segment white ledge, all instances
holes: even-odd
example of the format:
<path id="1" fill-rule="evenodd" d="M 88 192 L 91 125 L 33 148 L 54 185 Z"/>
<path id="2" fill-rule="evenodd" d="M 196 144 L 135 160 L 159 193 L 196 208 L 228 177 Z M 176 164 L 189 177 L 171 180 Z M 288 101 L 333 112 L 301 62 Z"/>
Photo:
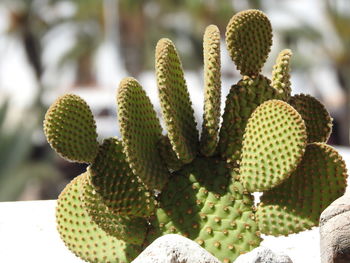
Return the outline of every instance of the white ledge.
<path id="1" fill-rule="evenodd" d="M 47 201 L 34 201 L 6 202 L 0 203 L 0 262 L 9 263 L 25 262 L 46 263 L 79 263 L 83 262 L 68 250 L 62 242 L 56 229 L 55 216 L 56 200 L 49 200 Z M 266 236 L 261 244 L 262 245 L 271 249 L 275 252 L 283 252 L 290 256 L 294 263 L 315 262 L 320 262 L 319 239 L 319 235 L 318 228 L 298 234 L 294 234 L 288 237 L 277 237 Z"/>
<path id="2" fill-rule="evenodd" d="M 32 201 L 10 202 L 0 202 L 0 262 L 9 263 L 31 262 L 40 263 L 78 263 L 85 262 L 78 258 L 67 249 L 61 240 L 56 230 L 55 213 L 56 200 L 50 200 L 46 201 Z"/>

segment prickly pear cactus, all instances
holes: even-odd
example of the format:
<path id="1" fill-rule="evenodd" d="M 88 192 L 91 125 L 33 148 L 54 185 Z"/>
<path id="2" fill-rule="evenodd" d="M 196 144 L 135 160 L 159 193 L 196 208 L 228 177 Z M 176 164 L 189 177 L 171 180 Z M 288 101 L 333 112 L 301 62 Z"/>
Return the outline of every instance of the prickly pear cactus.
<path id="1" fill-rule="evenodd" d="M 344 162 L 336 150 L 326 144 L 331 130 L 331 118 L 322 104 L 313 97 L 306 95 L 291 95 L 290 70 L 291 50 L 283 50 L 279 55 L 274 66 L 271 80 L 261 74 L 261 69 L 267 58 L 272 42 L 272 30 L 268 18 L 259 10 L 248 10 L 234 15 L 227 26 L 226 41 L 230 55 L 243 78 L 230 88 L 220 126 L 220 32 L 214 24 L 207 28 L 204 35 L 204 110 L 202 131 L 199 135 L 180 59 L 173 43 L 168 39 L 161 39 L 156 48 L 156 74 L 162 113 L 168 134 L 162 135 L 161 126 L 149 98 L 136 79 L 130 78 L 122 80 L 117 94 L 118 116 L 122 138 L 108 138 L 99 146 L 93 116 L 88 105 L 77 95 L 66 95 L 58 99 L 48 110 L 44 123 L 44 129 L 48 142 L 63 157 L 72 161 L 90 163 L 87 171 L 73 180 L 59 196 L 56 215 L 58 230 L 64 242 L 76 255 L 89 262 L 130 262 L 146 246 L 156 238 L 166 233 L 177 233 L 194 240 L 224 262 L 231 262 L 238 256 L 260 245 L 262 234 L 279 236 L 302 231 L 317 226 L 320 213 L 334 200 L 345 192 L 347 173 Z M 263 192 L 260 203 L 254 207 L 253 192 Z"/>

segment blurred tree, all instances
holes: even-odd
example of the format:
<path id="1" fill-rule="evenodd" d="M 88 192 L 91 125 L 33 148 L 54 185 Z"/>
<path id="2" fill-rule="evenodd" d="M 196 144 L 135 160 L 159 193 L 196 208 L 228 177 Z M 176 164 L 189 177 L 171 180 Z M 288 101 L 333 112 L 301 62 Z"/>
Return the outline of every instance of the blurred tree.
<path id="1" fill-rule="evenodd" d="M 67 63 L 72 63 L 76 65 L 75 84 L 73 85 L 80 87 L 92 86 L 96 85 L 96 78 L 94 66 L 94 57 L 101 43 L 104 39 L 104 24 L 103 1 L 87 0 L 70 1 L 77 8 L 73 15 L 64 19 L 64 23 L 70 24 L 70 29 L 74 31 L 75 40 L 74 43 L 69 50 L 68 49 L 59 61 L 59 66 L 62 66 Z"/>
<path id="2" fill-rule="evenodd" d="M 128 72 L 133 76 L 136 77 L 140 74 L 143 69 L 145 56 L 144 58 L 144 51 L 146 36 L 148 33 L 148 23 L 144 14 L 144 6 L 147 1 L 143 0 L 134 0 L 130 1 L 126 0 L 120 0 L 119 3 L 119 15 L 118 13 L 119 21 L 120 40 L 121 48 L 121 53 L 124 57 L 125 67 Z"/>
<path id="3" fill-rule="evenodd" d="M 45 47 L 43 43 L 46 36 L 60 26 L 65 25 L 73 32 L 74 38 L 74 44 L 63 55 L 59 62 L 59 66 L 69 63 L 75 64 L 76 71 L 76 75 L 75 85 L 84 86 L 90 84 L 95 84 L 96 79 L 94 73 L 93 64 L 94 56 L 99 45 L 103 39 L 104 30 L 103 7 L 102 1 L 88 0 L 80 0 L 64 1 L 73 5 L 74 11 L 72 15 L 61 14 L 56 10 L 61 2 L 58 0 L 5 0 L 11 15 L 11 21 L 8 32 L 21 40 L 29 63 L 32 67 L 37 80 L 38 92 L 37 100 L 35 105 L 42 105 L 40 97 L 43 93 L 42 77 L 45 69 L 43 68 L 42 55 Z"/>
<path id="4" fill-rule="evenodd" d="M 9 37 L 15 38 L 21 43 L 28 62 L 33 71 L 36 82 L 35 98 L 23 118 L 19 120 L 15 127 L 3 126 L 0 132 L 0 201 L 7 200 L 18 200 L 22 190 L 33 181 L 39 193 L 43 193 L 42 189 L 49 189 L 48 184 L 52 186 L 51 180 L 57 180 L 59 167 L 54 168 L 54 162 L 51 154 L 45 154 L 48 144 L 33 144 L 32 138 L 34 133 L 42 129 L 43 116 L 47 109 L 43 102 L 44 87 L 43 78 L 46 69 L 43 64 L 43 55 L 45 48 L 45 39 L 55 28 L 65 24 L 71 24 L 76 36 L 76 40 L 74 44 L 61 59 L 62 65 L 69 60 L 76 62 L 77 76 L 76 81 L 79 85 L 88 84 L 95 81 L 92 71 L 92 57 L 101 39 L 100 21 L 96 18 L 101 18 L 101 4 L 96 1 L 73 1 L 77 9 L 72 17 L 60 14 L 58 6 L 62 2 L 57 0 L 4 0 L 3 4 L 8 11 L 10 19 L 7 32 Z M 51 188 L 51 197 L 46 193 L 45 197 L 55 198 L 56 194 L 62 189 L 57 189 L 58 183 L 55 188 Z M 8 106 L 6 102 L 1 109 L 5 116 Z M 72 164 L 60 163 L 61 168 Z M 36 198 L 32 194 L 27 198 Z M 69 170 L 76 170 L 74 166 Z M 28 128 L 27 123 L 32 123 Z"/>
<path id="5" fill-rule="evenodd" d="M 217 1 L 211 0 L 185 0 L 167 1 L 145 0 L 119 0 L 119 5 L 121 40 L 122 53 L 124 57 L 127 70 L 135 77 L 144 69 L 153 69 L 154 65 L 154 49 L 157 42 L 160 38 L 165 37 L 171 38 L 176 43 L 178 48 L 181 53 L 181 58 L 187 69 L 198 69 L 202 64 L 202 36 L 206 26 L 210 24 L 217 24 L 223 35 L 227 22 L 231 17 L 234 12 L 232 1 L 228 0 Z"/>
<path id="6" fill-rule="evenodd" d="M 19 39 L 23 46 L 27 60 L 33 70 L 36 81 L 36 84 L 38 88 L 36 92 L 35 98 L 32 104 L 32 110 L 41 115 L 45 109 L 40 95 L 43 93 L 43 86 L 41 80 L 44 71 L 41 58 L 42 48 L 40 40 L 44 32 L 48 26 L 42 18 L 34 6 L 34 0 L 29 0 L 27 1 L 5 1 L 10 17 L 10 21 L 8 29 L 8 34 Z"/>
<path id="7" fill-rule="evenodd" d="M 36 84 L 35 96 L 30 108 L 26 110 L 22 117 L 18 117 L 16 123 L 9 115 L 9 111 L 19 111 L 13 107 L 9 110 L 7 98 L 1 107 L 0 134 L 0 201 L 9 201 L 18 200 L 23 190 L 30 181 L 38 175 L 31 168 L 31 162 L 30 158 L 31 154 L 36 148 L 32 141 L 33 134 L 41 125 L 45 109 L 42 97 L 44 87 L 42 83 L 42 78 L 44 73 L 44 69 L 42 61 L 42 45 L 41 40 L 49 26 L 41 14 L 42 9 L 38 7 L 37 1 L 9 1 L 5 0 L 2 4 L 6 7 L 9 14 L 9 25 L 7 29 L 8 36 L 16 39 L 22 44 L 25 56 L 32 70 Z"/>
<path id="8" fill-rule="evenodd" d="M 22 191 L 26 183 L 30 180 L 29 176 L 19 172 L 26 159 L 27 159 L 30 151 L 31 144 L 29 139 L 33 128 L 27 124 L 18 122 L 9 122 L 9 100 L 5 99 L 0 105 L 0 201 L 5 201 L 16 200 Z"/>
<path id="9" fill-rule="evenodd" d="M 350 116 L 350 2 L 346 0 L 325 0 L 327 16 L 328 16 L 329 20 L 333 26 L 334 30 L 341 45 L 338 49 L 327 50 L 332 60 L 337 73 L 340 85 L 346 93 L 346 101 L 345 105 L 346 109 L 342 123 L 345 135 L 342 144 L 349 145 L 349 138 Z"/>

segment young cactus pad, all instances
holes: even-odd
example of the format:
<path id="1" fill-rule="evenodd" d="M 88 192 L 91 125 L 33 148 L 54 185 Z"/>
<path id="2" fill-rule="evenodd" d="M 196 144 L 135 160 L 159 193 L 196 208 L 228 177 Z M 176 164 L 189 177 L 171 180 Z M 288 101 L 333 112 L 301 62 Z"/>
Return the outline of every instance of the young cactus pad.
<path id="1" fill-rule="evenodd" d="M 331 130 L 331 119 L 325 107 L 316 99 L 307 95 L 291 95 L 290 71 L 291 50 L 287 49 L 280 53 L 274 66 L 271 81 L 260 73 L 269 53 L 272 42 L 272 28 L 265 14 L 257 10 L 247 10 L 234 15 L 227 26 L 226 41 L 231 58 L 242 75 L 237 84 L 232 85 L 226 100 L 226 105 L 220 126 L 221 77 L 220 72 L 220 31 L 215 25 L 208 26 L 204 35 L 204 99 L 203 124 L 201 134 L 197 131 L 195 118 L 179 55 L 171 39 L 161 39 L 156 46 L 156 74 L 162 113 L 167 131 L 166 135 L 162 134 L 161 126 L 150 100 L 137 80 L 128 77 L 121 81 L 117 94 L 118 116 L 122 138 L 107 138 L 99 146 L 93 116 L 87 104 L 77 95 L 66 95 L 60 98 L 49 108 L 44 121 L 44 130 L 48 141 L 59 155 L 70 160 L 89 164 L 87 171 L 73 180 L 59 196 L 56 215 L 58 228 L 61 237 L 70 250 L 83 259 L 90 262 L 130 262 L 151 242 L 159 236 L 170 233 L 181 234 L 195 241 L 223 262 L 233 262 L 240 254 L 248 252 L 261 243 L 261 233 L 276 236 L 299 232 L 317 226 L 320 213 L 333 201 L 345 192 L 347 171 L 343 160 L 336 150 L 326 144 Z M 263 192 L 260 203 L 255 207 L 253 192 Z"/>

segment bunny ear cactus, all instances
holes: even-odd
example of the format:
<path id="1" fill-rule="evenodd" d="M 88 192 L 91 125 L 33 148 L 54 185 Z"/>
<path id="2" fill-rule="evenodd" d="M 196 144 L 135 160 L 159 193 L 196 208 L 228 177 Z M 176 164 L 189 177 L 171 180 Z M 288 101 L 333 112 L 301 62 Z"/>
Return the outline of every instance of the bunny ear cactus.
<path id="1" fill-rule="evenodd" d="M 199 136 L 180 58 L 174 45 L 169 39 L 161 39 L 156 46 L 156 74 L 162 112 L 167 131 L 164 136 L 150 100 L 138 82 L 132 78 L 126 78 L 121 83 L 117 94 L 118 112 L 122 138 L 108 138 L 98 145 L 95 124 L 90 109 L 82 99 L 75 95 L 66 95 L 58 99 L 48 110 L 44 123 L 44 130 L 49 143 L 61 156 L 70 160 L 89 164 L 87 171 L 73 180 L 59 196 L 56 215 L 59 233 L 70 250 L 83 259 L 90 262 L 130 262 L 146 246 L 156 238 L 167 233 L 177 233 L 194 240 L 224 262 L 231 262 L 242 253 L 245 253 L 260 245 L 261 233 L 276 236 L 299 232 L 317 226 L 320 212 L 345 192 L 347 171 L 343 160 L 336 150 L 326 144 L 331 130 L 331 118 L 322 104 L 313 97 L 306 95 L 291 95 L 290 71 L 291 50 L 286 49 L 280 53 L 274 66 L 271 81 L 260 73 L 269 53 L 272 42 L 272 32 L 269 20 L 260 10 L 247 10 L 234 15 L 227 26 L 226 41 L 231 57 L 243 77 L 230 88 L 220 128 L 220 31 L 214 24 L 207 28 L 204 35 L 204 104 L 202 132 Z M 260 203 L 255 207 L 253 192 L 263 192 Z"/>

